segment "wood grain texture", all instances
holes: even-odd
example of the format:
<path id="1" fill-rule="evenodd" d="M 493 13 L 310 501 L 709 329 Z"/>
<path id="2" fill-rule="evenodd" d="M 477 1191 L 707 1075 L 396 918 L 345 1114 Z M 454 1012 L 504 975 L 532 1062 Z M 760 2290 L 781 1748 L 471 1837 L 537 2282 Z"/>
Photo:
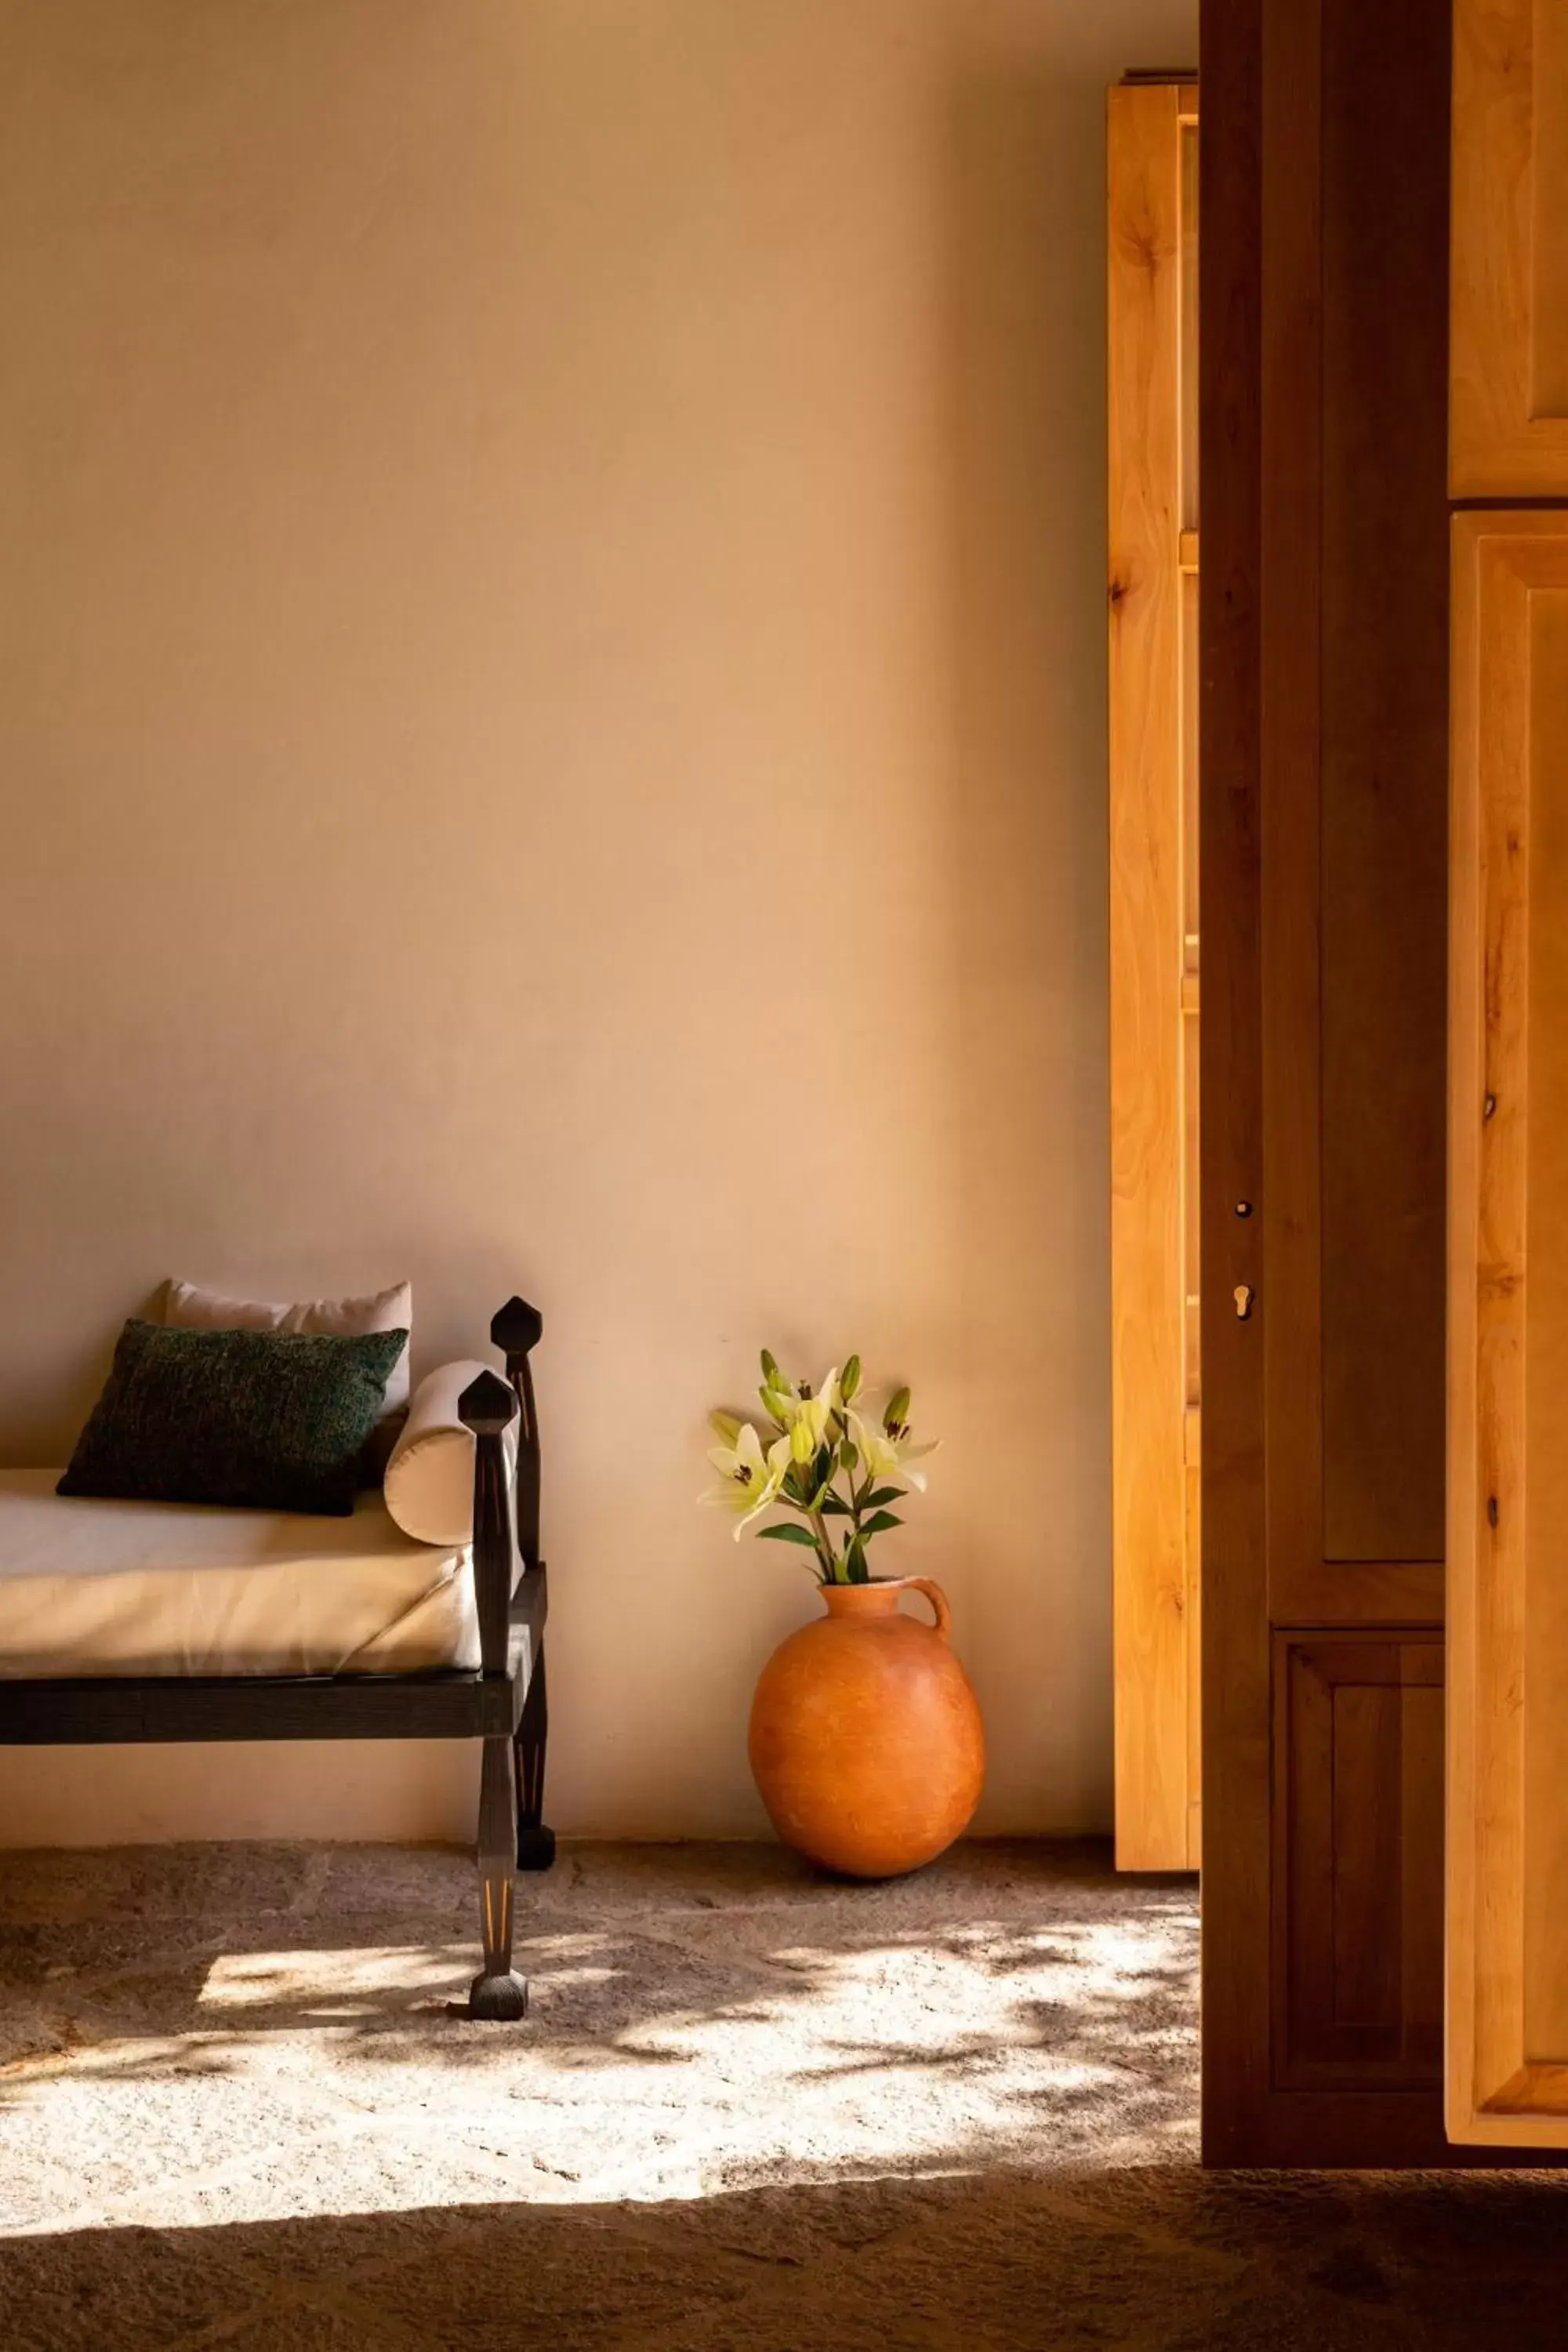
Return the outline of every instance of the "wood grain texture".
<path id="1" fill-rule="evenodd" d="M 1263 733 L 1258 636 L 1261 582 L 1262 0 L 1203 0 L 1201 22 L 1203 262 L 1200 295 L 1200 463 L 1202 482 L 1200 874 L 1205 992 L 1200 1069 L 1203 1264 L 1203 1741 L 1207 1835 L 1204 1875 L 1202 2148 L 1206 2164 L 1247 2163 L 1267 2144 L 1268 2095 L 1269 1659 L 1267 1616 L 1264 1423 L 1258 1347 L 1270 1313 L 1267 1298 L 1245 1325 L 1229 1309 L 1231 1286 L 1262 1282 L 1261 1216 L 1237 1217 L 1236 1202 L 1260 1202 L 1263 1109 L 1259 897 Z"/>
<path id="2" fill-rule="evenodd" d="M 1568 1573 L 1561 1538 L 1568 1498 L 1560 1411 L 1568 1368 L 1568 513 L 1536 510 L 1460 515 L 1455 519 L 1450 1037 L 1448 1560 L 1450 1639 L 1447 2129 L 1457 2141 L 1568 2146 L 1568 1759 L 1559 1696 L 1568 1675 Z"/>
<path id="3" fill-rule="evenodd" d="M 1263 107 L 1262 537 L 1258 657 L 1264 712 L 1261 923 L 1265 1118 L 1261 1220 L 1265 1251 L 1262 1375 L 1267 1390 L 1268 1614 L 1279 1616 L 1274 1583 L 1288 1566 L 1318 1566 L 1322 1559 L 1321 1100 L 1321 697 L 1323 441 L 1322 362 L 1322 0 L 1267 1 Z"/>
<path id="4" fill-rule="evenodd" d="M 1276 1912 L 1277 2080 L 1281 2087 L 1437 2087 L 1441 2071 L 1443 1889 L 1442 1782 L 1442 1634 L 1336 1630 L 1276 1635 L 1276 1866 L 1284 1896 Z"/>
<path id="5" fill-rule="evenodd" d="M 1562 0 L 1455 0 L 1454 32 L 1449 478 L 1455 499 L 1568 496 L 1568 10 Z"/>
<path id="6" fill-rule="evenodd" d="M 1321 1341 L 1321 1559 L 1358 1564 L 1342 1581 L 1353 1591 L 1362 1562 L 1440 1563 L 1443 1556 L 1444 1282 L 1448 558 L 1446 473 L 1447 44 L 1440 36 L 1411 39 L 1406 9 L 1323 0 L 1321 152 L 1321 422 L 1318 842 L 1321 878 L 1316 1025 L 1321 1069 L 1317 1252 Z"/>
<path id="7" fill-rule="evenodd" d="M 1203 1538 L 1205 1881 L 1204 2152 L 1207 2163 L 1399 2163 L 1442 2149 L 1434 1932 L 1406 1927 L 1436 1918 L 1442 1780 L 1436 1678 L 1441 1604 L 1441 1263 L 1446 653 L 1445 302 L 1447 34 L 1446 13 L 1412 0 L 1371 12 L 1342 0 L 1206 0 L 1204 15 L 1202 763 Z M 1306 1642 L 1321 1670 L 1292 1682 L 1279 1655 Z M 1418 1379 L 1390 1408 L 1380 1386 L 1405 1376 L 1405 1328 Z M 1380 1445 L 1362 1428 L 1373 1400 Z"/>
<path id="8" fill-rule="evenodd" d="M 1194 833 L 1184 815 L 1184 787 L 1194 789 L 1184 715 L 1184 548 L 1188 490 L 1184 456 L 1184 278 L 1183 136 L 1194 93 L 1175 84 L 1114 88 L 1108 95 L 1109 553 L 1113 1540 L 1117 1861 L 1121 1869 L 1171 1869 L 1195 1863 L 1191 1656 L 1194 1638 L 1186 1459 L 1188 1414 L 1197 1402 L 1188 1297 L 1196 1294 L 1195 1236 L 1185 1212 L 1193 1177 L 1187 1056 L 1195 1051 L 1195 945 L 1189 911 Z"/>
<path id="9" fill-rule="evenodd" d="M 1416 32 L 1415 5 L 1369 13 L 1350 0 L 1307 0 L 1279 16 L 1269 87 L 1265 389 L 1268 425 L 1260 661 L 1270 722 L 1263 918 L 1268 1063 L 1282 1074 L 1267 1139 L 1270 1612 L 1276 1622 L 1432 1615 L 1442 1548 L 1444 1032 L 1447 558 L 1444 448 L 1446 42 Z M 1384 1571 L 1402 1560 L 1426 1570 L 1401 1601 Z M 1388 626 L 1390 576 L 1398 578 L 1400 626 Z"/>

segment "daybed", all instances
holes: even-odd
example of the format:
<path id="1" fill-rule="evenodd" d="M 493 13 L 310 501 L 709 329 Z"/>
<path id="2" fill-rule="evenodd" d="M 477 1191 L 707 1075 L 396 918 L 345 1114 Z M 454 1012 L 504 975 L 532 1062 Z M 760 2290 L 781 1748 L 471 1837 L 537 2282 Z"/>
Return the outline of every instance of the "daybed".
<path id="1" fill-rule="evenodd" d="M 526 2013 L 527 1984 L 511 1969 L 514 1871 L 549 1868 L 555 1841 L 541 1817 L 548 1722 L 543 1644 L 548 1588 L 539 1552 L 540 1449 L 529 1355 L 543 1331 L 540 1314 L 516 1297 L 492 1318 L 490 1339 L 505 1355 L 507 1379 L 483 1370 L 462 1392 L 458 1412 L 475 1439 L 472 1544 L 419 1544 L 397 1528 L 377 1490 L 362 1493 L 349 1518 L 56 1496 L 56 1471 L 0 1472 L 0 1745 L 472 1737 L 483 1742 L 478 1837 L 484 1966 L 468 1992 L 470 2016 L 508 2021 Z M 514 1470 L 508 1431 L 518 1421 Z"/>

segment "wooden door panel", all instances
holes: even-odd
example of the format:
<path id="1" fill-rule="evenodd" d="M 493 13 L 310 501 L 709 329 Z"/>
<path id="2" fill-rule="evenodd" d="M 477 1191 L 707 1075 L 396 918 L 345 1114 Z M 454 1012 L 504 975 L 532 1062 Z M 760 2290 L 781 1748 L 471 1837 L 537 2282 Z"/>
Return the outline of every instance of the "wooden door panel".
<path id="1" fill-rule="evenodd" d="M 1443 1557 L 1444 1243 L 1447 543 L 1445 386 L 1448 326 L 1444 257 L 1447 201 L 1442 133 L 1449 62 L 1442 35 L 1409 40 L 1408 10 L 1324 0 L 1321 38 L 1321 520 L 1319 721 L 1321 1165 L 1321 1556 L 1325 1562 L 1440 1562 Z"/>
<path id="2" fill-rule="evenodd" d="M 1355 0 L 1325 0 L 1322 34 L 1321 243 L 1321 554 L 1318 708 L 1320 1168 L 1322 1559 L 1327 1562 L 1441 1562 L 1444 1522 L 1444 1209 L 1447 726 L 1447 514 L 1445 498 L 1447 291 L 1442 268 L 1447 194 L 1431 126 L 1443 121 L 1448 60 L 1441 39 L 1411 46 Z"/>
<path id="3" fill-rule="evenodd" d="M 1457 2141 L 1568 2145 L 1568 510 L 1463 514 L 1456 519 L 1450 1050 L 1449 1423 L 1450 1779 L 1448 2130 Z"/>
<path id="4" fill-rule="evenodd" d="M 1275 2026 L 1280 2087 L 1436 2087 L 1441 2073 L 1443 1886 L 1443 1650 L 1441 1637 L 1334 1630 L 1277 1635 L 1275 1673 L 1277 1870 L 1283 1893 L 1276 1947 Z"/>
<path id="5" fill-rule="evenodd" d="M 1568 0 L 1460 0 L 1457 66 L 1447 8 L 1412 0 L 1203 0 L 1204 143 L 1202 721 L 1204 1415 L 1205 2160 L 1230 2164 L 1496 2161 L 1568 2140 L 1568 1434 L 1553 1415 L 1568 1387 L 1568 517 L 1472 517 L 1453 680 L 1468 729 L 1451 810 L 1458 872 L 1447 1071 L 1442 984 L 1447 925 L 1448 490 L 1568 494 Z M 1463 2065 L 1437 2063 L 1445 1536 L 1450 1550 L 1447 2000 Z M 1456 426 L 1447 430 L 1449 69 L 1458 121 L 1453 275 Z M 1444 1274 L 1446 1118 L 1456 1195 Z M 1446 1476 L 1443 1396 L 1446 1287 L 1451 1298 Z"/>
<path id="6" fill-rule="evenodd" d="M 1203 762 L 1203 1185 L 1205 1889 L 1205 2156 L 1214 2163 L 1382 2163 L 1440 2158 L 1445 1018 L 1447 650 L 1447 13 L 1422 0 L 1205 0 Z"/>
<path id="7" fill-rule="evenodd" d="M 1442 1613 L 1447 533 L 1446 450 L 1447 47 L 1442 24 L 1414 1 L 1372 12 L 1352 0 L 1302 0 L 1269 9 L 1264 55 L 1279 59 L 1264 194 L 1267 468 L 1260 654 L 1270 730 L 1264 776 L 1263 971 L 1266 1066 L 1275 1074 L 1265 1147 L 1269 1617 L 1277 1623 L 1436 1619 Z"/>
<path id="8" fill-rule="evenodd" d="M 1116 1856 L 1123 1870 L 1196 1867 L 1199 1800 L 1194 1695 L 1196 1627 L 1189 1462 L 1197 1444 L 1195 1150 L 1197 971 L 1194 759 L 1195 484 L 1192 452 L 1191 287 L 1195 257 L 1195 177 L 1190 160 L 1197 94 L 1191 84 L 1148 82 L 1113 88 L 1108 103 L 1109 541 L 1112 1430 Z"/>
<path id="9" fill-rule="evenodd" d="M 1568 497 L 1568 11 L 1560 0 L 1458 0 L 1455 7 L 1450 472 L 1453 497 Z"/>

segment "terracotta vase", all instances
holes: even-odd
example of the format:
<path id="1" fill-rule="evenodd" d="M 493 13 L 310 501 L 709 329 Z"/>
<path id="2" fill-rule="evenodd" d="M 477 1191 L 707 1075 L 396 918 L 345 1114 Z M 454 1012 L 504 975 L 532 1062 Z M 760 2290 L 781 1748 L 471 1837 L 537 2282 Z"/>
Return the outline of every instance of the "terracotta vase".
<path id="1" fill-rule="evenodd" d="M 964 1670 L 950 1646 L 950 1612 L 944 1593 L 932 1580 L 915 1577 L 819 1588 L 827 1613 L 788 1636 L 764 1666 L 753 1700 L 748 1741 L 752 1770 L 773 1826 L 784 1842 L 826 1868 L 856 1877 L 882 1878 L 907 1873 L 935 1858 L 963 1832 L 976 1808 L 984 1775 L 984 1731 L 977 1704 Z M 900 1612 L 900 1599 L 908 1591 L 924 1593 L 936 1614 L 934 1627 Z"/>

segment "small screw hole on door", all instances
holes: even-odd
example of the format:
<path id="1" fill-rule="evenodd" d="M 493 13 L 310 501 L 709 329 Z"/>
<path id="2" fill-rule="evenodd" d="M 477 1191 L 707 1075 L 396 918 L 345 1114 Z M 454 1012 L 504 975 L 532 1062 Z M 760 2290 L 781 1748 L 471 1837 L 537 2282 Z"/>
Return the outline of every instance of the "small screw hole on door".
<path id="1" fill-rule="evenodd" d="M 1234 1287 L 1233 1296 L 1237 1320 L 1247 1321 L 1251 1318 L 1254 1297 L 1253 1287 L 1246 1284 L 1239 1284 Z"/>

